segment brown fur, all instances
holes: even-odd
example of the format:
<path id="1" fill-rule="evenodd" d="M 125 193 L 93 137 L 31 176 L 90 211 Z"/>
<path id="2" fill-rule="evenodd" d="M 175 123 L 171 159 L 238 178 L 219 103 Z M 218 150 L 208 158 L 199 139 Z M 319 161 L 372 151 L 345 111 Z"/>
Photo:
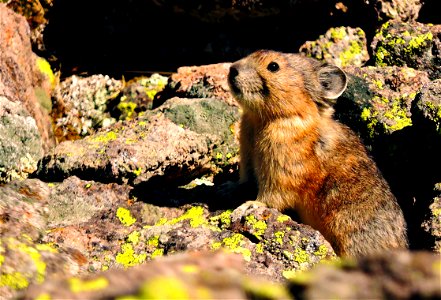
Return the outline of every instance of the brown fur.
<path id="1" fill-rule="evenodd" d="M 346 89 L 346 76 L 339 68 L 298 55 L 261 50 L 233 64 L 230 69 L 229 82 L 233 94 L 243 108 L 240 143 L 240 174 L 242 184 L 255 179 L 258 184 L 257 200 L 280 210 L 293 209 L 299 214 L 301 221 L 319 230 L 333 246 L 337 254 L 344 256 L 357 256 L 392 249 L 407 247 L 406 226 L 402 212 L 388 185 L 356 135 L 347 127 L 332 119 L 332 103 Z"/>

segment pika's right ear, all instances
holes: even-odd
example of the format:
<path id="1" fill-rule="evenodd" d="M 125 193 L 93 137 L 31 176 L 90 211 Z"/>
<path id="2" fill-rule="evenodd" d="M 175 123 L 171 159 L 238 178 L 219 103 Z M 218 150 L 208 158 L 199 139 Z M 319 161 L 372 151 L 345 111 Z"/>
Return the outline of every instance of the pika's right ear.
<path id="1" fill-rule="evenodd" d="M 324 98 L 329 99 L 335 99 L 339 97 L 343 93 L 346 88 L 347 84 L 347 78 L 345 73 L 341 69 L 336 66 L 325 63 L 321 67 L 318 72 L 318 76 L 320 84 L 322 88 Z"/>

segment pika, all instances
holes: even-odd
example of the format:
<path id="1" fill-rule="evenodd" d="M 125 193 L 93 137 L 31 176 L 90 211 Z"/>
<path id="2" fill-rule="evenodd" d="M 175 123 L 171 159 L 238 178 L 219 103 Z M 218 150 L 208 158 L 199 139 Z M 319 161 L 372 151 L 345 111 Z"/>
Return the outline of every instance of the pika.
<path id="1" fill-rule="evenodd" d="M 406 223 L 400 208 L 386 181 L 356 134 L 348 127 L 333 119 L 333 104 L 346 88 L 347 78 L 344 72 L 338 67 L 299 55 L 266 50 L 260 50 L 232 64 L 229 71 L 228 80 L 231 91 L 243 110 L 240 129 L 240 184 L 256 181 L 258 189 L 257 200 L 281 211 L 292 209 L 300 216 L 300 221 L 318 230 L 331 244 L 338 255 L 356 257 L 393 249 L 408 248 Z"/>

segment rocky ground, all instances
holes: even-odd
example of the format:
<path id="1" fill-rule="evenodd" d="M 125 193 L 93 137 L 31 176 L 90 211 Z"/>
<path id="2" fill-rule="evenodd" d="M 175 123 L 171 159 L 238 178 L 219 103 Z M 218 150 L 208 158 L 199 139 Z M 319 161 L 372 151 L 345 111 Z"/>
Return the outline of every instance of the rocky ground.
<path id="1" fill-rule="evenodd" d="M 397 197 L 406 217 L 411 250 L 352 260 L 340 260 L 319 232 L 289 216 L 253 202 L 242 205 L 243 197 L 226 197 L 219 186 L 238 177 L 238 127 L 241 111 L 229 92 L 226 79 L 230 62 L 256 47 L 269 48 L 271 43 L 239 44 L 240 39 L 231 38 L 231 21 L 253 27 L 260 18 L 275 19 L 312 13 L 309 1 L 204 1 L 200 2 L 154 1 L 149 4 L 169 16 L 172 10 L 180 20 L 192 17 L 191 26 L 220 23 L 226 31 L 218 31 L 205 59 L 213 63 L 185 66 L 188 56 L 182 55 L 183 64 L 175 71 L 128 78 L 122 76 L 115 59 L 115 70 L 100 74 L 80 73 L 89 66 L 79 50 L 76 63 L 67 49 L 53 44 L 54 29 L 49 25 L 59 22 L 65 8 L 52 1 L 8 1 L 0 6 L 0 295 L 6 299 L 165 299 L 315 299 L 332 298 L 437 299 L 441 297 L 441 158 L 441 22 L 428 12 L 436 6 L 436 1 L 403 0 L 351 1 L 314 1 L 319 5 L 327 28 L 309 24 L 311 36 L 297 35 L 298 47 L 289 50 L 342 66 L 349 78 L 348 88 L 335 105 L 335 117 L 358 133 L 381 169 Z M 145 8 L 137 0 L 119 9 L 107 2 L 105 25 L 117 29 L 115 16 L 134 7 Z M 343 27 L 344 20 L 357 19 L 364 8 L 366 15 L 359 27 Z M 172 44 L 158 42 L 158 49 L 169 55 L 176 54 Z M 184 43 L 181 52 L 198 51 Z"/>

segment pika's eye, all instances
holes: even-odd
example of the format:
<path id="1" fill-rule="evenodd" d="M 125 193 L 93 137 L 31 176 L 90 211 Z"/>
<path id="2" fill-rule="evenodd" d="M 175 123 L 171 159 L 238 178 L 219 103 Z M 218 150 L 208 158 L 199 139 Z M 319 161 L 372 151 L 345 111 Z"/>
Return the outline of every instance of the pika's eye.
<path id="1" fill-rule="evenodd" d="M 275 62 L 270 62 L 267 67 L 267 69 L 271 72 L 277 72 L 279 69 L 279 65 Z"/>

